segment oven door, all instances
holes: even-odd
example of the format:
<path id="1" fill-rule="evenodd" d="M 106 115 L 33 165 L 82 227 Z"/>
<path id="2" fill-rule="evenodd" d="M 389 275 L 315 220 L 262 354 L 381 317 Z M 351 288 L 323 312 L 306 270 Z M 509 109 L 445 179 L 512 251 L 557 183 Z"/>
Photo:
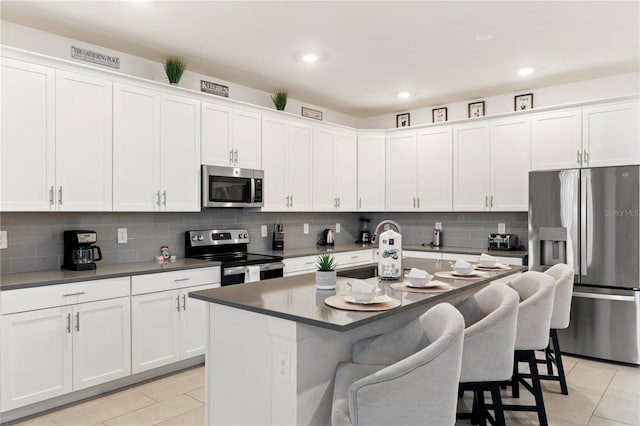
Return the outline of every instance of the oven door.
<path id="1" fill-rule="evenodd" d="M 237 284 L 241 284 L 245 282 L 245 276 L 247 273 L 249 268 L 246 266 L 222 267 L 222 272 L 221 285 L 224 286 Z M 284 264 L 281 262 L 271 262 L 257 265 L 260 269 L 260 281 L 275 278 L 279 278 L 283 277 Z"/>
<path id="2" fill-rule="evenodd" d="M 203 207 L 254 207 L 255 189 L 254 170 L 229 167 L 211 166 L 202 165 L 202 198 Z"/>

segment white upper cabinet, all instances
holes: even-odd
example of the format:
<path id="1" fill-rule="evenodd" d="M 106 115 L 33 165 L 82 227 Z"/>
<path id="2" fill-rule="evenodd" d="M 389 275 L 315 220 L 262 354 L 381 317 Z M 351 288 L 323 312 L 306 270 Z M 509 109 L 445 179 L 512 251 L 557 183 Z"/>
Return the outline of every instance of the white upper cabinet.
<path id="1" fill-rule="evenodd" d="M 200 102 L 185 97 L 161 94 L 153 90 L 119 84 L 114 84 L 114 125 L 113 129 L 114 183 L 113 194 L 115 211 L 200 211 L 199 173 L 200 165 Z"/>
<path id="2" fill-rule="evenodd" d="M 356 185 L 357 173 L 356 169 L 357 159 L 357 141 L 354 134 L 345 134 L 321 128 L 315 128 L 313 134 L 313 211 L 356 211 Z"/>
<path id="3" fill-rule="evenodd" d="M 451 211 L 453 201 L 453 144 L 451 127 L 439 127 L 417 131 L 417 208 L 424 211 Z"/>
<path id="4" fill-rule="evenodd" d="M 232 108 L 209 102 L 202 102 L 202 164 L 261 169 L 261 114 L 252 111 Z"/>
<path id="5" fill-rule="evenodd" d="M 200 102 L 186 97 L 169 95 L 163 95 L 161 107 L 161 186 L 161 210 L 172 211 L 201 211 L 201 204 L 199 180 L 200 174 Z"/>
<path id="6" fill-rule="evenodd" d="M 580 167 L 582 163 L 581 109 L 568 109 L 531 115 L 531 162 L 533 170 L 549 170 Z"/>
<path id="7" fill-rule="evenodd" d="M 264 211 L 312 211 L 312 189 L 311 185 L 312 167 L 312 130 L 311 126 L 264 115 L 262 119 L 262 166 L 264 170 Z"/>
<path id="8" fill-rule="evenodd" d="M 3 58 L 1 64 L 1 91 L 0 184 L 0 211 L 42 211 L 55 210 L 55 80 L 55 71 L 51 68 Z"/>
<path id="9" fill-rule="evenodd" d="M 63 71 L 56 71 L 56 175 L 58 211 L 112 211 L 112 82 L 100 78 Z"/>
<path id="10" fill-rule="evenodd" d="M 387 135 L 386 146 L 386 210 L 391 211 L 407 211 L 417 209 L 417 141 L 416 132 L 395 132 Z"/>
<path id="11" fill-rule="evenodd" d="M 453 211 L 481 211 L 489 209 L 490 191 L 490 158 L 489 125 L 485 120 L 474 124 L 454 127 L 454 146 L 453 155 L 454 161 L 453 174 L 454 178 L 453 201 Z"/>
<path id="12" fill-rule="evenodd" d="M 527 115 L 515 118 L 491 121 L 490 134 L 490 208 L 494 211 L 528 211 L 528 174 L 531 169 L 530 148 L 531 144 L 530 119 Z"/>
<path id="13" fill-rule="evenodd" d="M 639 107 L 638 102 L 625 102 L 592 107 L 583 109 L 583 159 L 583 167 L 591 167 L 640 164 L 639 115 Z"/>
<path id="14" fill-rule="evenodd" d="M 384 211 L 385 205 L 385 133 L 378 134 L 362 134 L 357 136 L 357 172 L 358 210 L 365 211 Z"/>

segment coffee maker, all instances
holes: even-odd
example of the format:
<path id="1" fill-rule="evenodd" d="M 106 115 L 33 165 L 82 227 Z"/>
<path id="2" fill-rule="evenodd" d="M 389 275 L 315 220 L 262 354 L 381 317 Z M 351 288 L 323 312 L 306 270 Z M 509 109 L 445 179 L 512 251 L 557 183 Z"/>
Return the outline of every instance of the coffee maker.
<path id="1" fill-rule="evenodd" d="M 284 250 L 284 242 L 285 236 L 284 225 L 281 223 L 275 223 L 274 226 L 272 245 L 272 250 Z"/>
<path id="2" fill-rule="evenodd" d="M 64 245 L 64 263 L 61 268 L 65 269 L 78 271 L 81 270 L 91 270 L 96 269 L 96 261 L 102 260 L 102 256 L 100 247 L 94 245 L 97 241 L 97 233 L 94 231 L 80 230 L 73 230 L 69 231 L 64 231 L 63 235 Z"/>
<path id="3" fill-rule="evenodd" d="M 361 223 L 361 228 L 359 234 L 359 239 L 355 242 L 357 243 L 366 244 L 370 244 L 371 242 L 371 235 L 369 230 L 368 229 L 368 224 L 371 220 L 366 218 L 362 217 L 359 219 Z"/>

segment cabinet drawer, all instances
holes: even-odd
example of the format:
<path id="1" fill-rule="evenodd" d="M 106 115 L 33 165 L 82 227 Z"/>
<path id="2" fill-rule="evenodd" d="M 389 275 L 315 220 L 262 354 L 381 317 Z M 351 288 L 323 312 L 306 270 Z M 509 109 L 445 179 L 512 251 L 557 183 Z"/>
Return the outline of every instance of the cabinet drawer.
<path id="1" fill-rule="evenodd" d="M 318 256 L 306 256 L 302 257 L 284 259 L 284 274 L 304 273 L 313 271 L 317 269 L 316 264 Z"/>
<path id="2" fill-rule="evenodd" d="M 140 275 L 131 277 L 132 282 L 131 291 L 132 295 L 148 293 L 188 287 L 207 284 L 214 284 L 220 282 L 220 267 L 211 267 L 207 268 L 202 268 L 186 270 Z"/>
<path id="3" fill-rule="evenodd" d="M 407 251 L 403 251 L 403 257 L 417 258 L 424 259 L 428 259 L 441 260 L 442 258 L 442 253 L 436 252 L 426 252 L 406 250 Z"/>
<path id="4" fill-rule="evenodd" d="M 338 269 L 345 267 L 359 264 L 370 263 L 373 261 L 373 256 L 371 250 L 357 250 L 359 251 L 354 251 L 338 253 L 334 254 L 335 261 Z"/>
<path id="5" fill-rule="evenodd" d="M 3 291 L 1 297 L 1 313 L 5 314 L 87 302 L 119 297 L 130 296 L 130 277 L 125 277 L 117 278 L 36 287 Z"/>

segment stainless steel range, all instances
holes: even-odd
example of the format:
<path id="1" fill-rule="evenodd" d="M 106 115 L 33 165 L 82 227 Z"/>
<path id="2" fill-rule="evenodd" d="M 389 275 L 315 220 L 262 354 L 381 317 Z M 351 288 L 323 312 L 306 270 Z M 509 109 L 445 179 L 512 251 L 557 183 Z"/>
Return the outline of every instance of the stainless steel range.
<path id="1" fill-rule="evenodd" d="M 248 253 L 249 234 L 247 229 L 214 230 L 194 230 L 185 232 L 186 257 L 221 262 L 221 285 L 223 286 L 243 283 L 249 281 L 262 280 L 283 277 L 283 257 L 271 255 Z"/>

